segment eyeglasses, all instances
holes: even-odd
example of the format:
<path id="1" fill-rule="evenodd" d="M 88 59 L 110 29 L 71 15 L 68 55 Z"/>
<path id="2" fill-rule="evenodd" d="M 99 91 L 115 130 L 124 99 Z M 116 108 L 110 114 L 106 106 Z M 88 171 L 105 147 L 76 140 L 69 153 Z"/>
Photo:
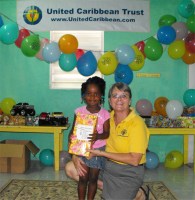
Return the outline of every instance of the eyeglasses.
<path id="1" fill-rule="evenodd" d="M 125 94 L 119 94 L 121 95 L 117 94 L 112 94 L 111 97 L 112 98 L 115 100 L 117 99 L 126 100 L 128 99 L 129 95 Z"/>

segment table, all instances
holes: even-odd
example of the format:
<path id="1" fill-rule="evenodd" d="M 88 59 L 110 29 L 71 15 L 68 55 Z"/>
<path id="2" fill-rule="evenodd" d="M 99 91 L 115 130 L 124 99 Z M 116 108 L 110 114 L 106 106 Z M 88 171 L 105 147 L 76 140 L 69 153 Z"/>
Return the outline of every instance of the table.
<path id="1" fill-rule="evenodd" d="M 195 128 L 149 128 L 151 136 L 152 135 L 183 135 L 184 137 L 184 164 L 187 164 L 188 162 L 188 145 L 189 135 L 193 135 L 195 136 Z M 194 139 L 194 174 L 195 172 L 195 138 Z"/>
<path id="2" fill-rule="evenodd" d="M 54 136 L 54 167 L 55 171 L 59 171 L 59 154 L 60 152 L 63 148 L 63 131 L 68 129 L 69 125 L 69 124 L 65 126 L 60 127 L 62 126 L 0 126 L 0 132 L 15 132 L 32 133 L 36 133 L 49 134 L 53 134 Z"/>

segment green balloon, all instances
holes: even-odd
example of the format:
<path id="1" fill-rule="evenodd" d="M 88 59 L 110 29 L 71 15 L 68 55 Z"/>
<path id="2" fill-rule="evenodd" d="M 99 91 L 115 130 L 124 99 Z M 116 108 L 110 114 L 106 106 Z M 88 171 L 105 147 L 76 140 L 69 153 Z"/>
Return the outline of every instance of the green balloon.
<path id="1" fill-rule="evenodd" d="M 169 168 L 174 169 L 178 168 L 182 166 L 184 161 L 183 156 L 183 154 L 181 152 L 177 151 L 170 151 L 172 152 L 168 153 L 165 159 L 165 163 L 164 164 L 166 168 Z"/>
<path id="2" fill-rule="evenodd" d="M 153 61 L 157 60 L 162 56 L 163 52 L 163 48 L 161 44 L 158 40 L 153 37 L 150 37 L 147 41 L 144 48 L 144 52 L 146 56 L 148 59 Z"/>
<path id="3" fill-rule="evenodd" d="M 31 35 L 23 39 L 22 43 L 21 44 L 21 50 L 23 54 L 29 57 L 33 57 L 34 56 L 39 52 L 40 48 L 40 41 L 38 35 Z"/>
<path id="4" fill-rule="evenodd" d="M 187 23 L 187 27 L 190 32 L 195 33 L 195 15 L 190 16 L 187 20 L 186 25 Z"/>
<path id="5" fill-rule="evenodd" d="M 172 15 L 163 15 L 159 20 L 158 25 L 160 26 L 158 27 L 165 26 L 169 26 L 176 22 L 178 20 Z"/>

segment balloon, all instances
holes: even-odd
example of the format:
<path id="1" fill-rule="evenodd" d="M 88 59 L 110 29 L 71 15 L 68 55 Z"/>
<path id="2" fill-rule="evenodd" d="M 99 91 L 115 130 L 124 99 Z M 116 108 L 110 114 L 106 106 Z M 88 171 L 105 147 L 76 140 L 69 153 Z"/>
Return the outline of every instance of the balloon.
<path id="1" fill-rule="evenodd" d="M 77 61 L 75 53 L 71 53 L 73 54 L 61 54 L 60 58 L 59 59 L 59 64 L 60 68 L 64 71 L 72 71 L 75 67 L 77 63 Z"/>
<path id="2" fill-rule="evenodd" d="M 191 107 L 191 106 L 195 106 L 195 89 L 189 89 L 187 90 L 186 90 L 183 96 L 184 103 L 188 106 Z"/>
<path id="3" fill-rule="evenodd" d="M 49 42 L 49 40 L 45 38 L 43 38 L 40 42 L 40 49 L 36 55 L 34 56 L 40 60 L 44 60 L 42 53 L 43 53 L 43 50 L 45 47 Z"/>
<path id="4" fill-rule="evenodd" d="M 142 53 L 145 59 L 145 57 L 146 57 L 144 52 L 145 42 L 144 41 L 140 41 L 138 42 L 134 45 L 138 47 L 138 48 Z"/>
<path id="5" fill-rule="evenodd" d="M 19 35 L 16 41 L 15 40 L 15 45 L 20 48 L 21 46 L 21 42 L 22 44 L 23 39 L 30 35 L 30 32 L 26 29 L 20 29 L 19 31 Z"/>
<path id="6" fill-rule="evenodd" d="M 45 47 L 43 49 L 42 55 L 45 61 L 49 63 L 52 63 L 58 61 L 60 57 L 61 53 L 60 49 L 59 48 L 57 43 L 56 42 L 52 42 L 50 43 L 45 45 Z"/>
<path id="7" fill-rule="evenodd" d="M 190 16 L 187 20 L 186 25 L 187 23 L 187 27 L 190 32 L 195 33 L 195 15 Z"/>
<path id="8" fill-rule="evenodd" d="M 76 51 L 78 47 L 78 42 L 77 38 L 73 35 L 69 34 L 67 34 L 63 35 L 60 39 L 58 45 L 59 43 L 59 47 L 62 52 L 66 54 L 70 54 L 76 52 Z"/>
<path id="9" fill-rule="evenodd" d="M 23 54 L 29 57 L 32 57 L 36 55 L 40 48 L 40 44 L 39 37 L 38 35 L 31 35 L 23 39 L 22 43 L 21 44 L 21 50 Z"/>
<path id="10" fill-rule="evenodd" d="M 132 47 L 135 53 L 135 57 L 134 61 L 129 64 L 129 67 L 132 69 L 130 70 L 137 71 L 143 68 L 145 61 L 144 56 L 140 50 L 139 50 L 137 46 L 133 45 Z"/>
<path id="11" fill-rule="evenodd" d="M 154 168 L 158 167 L 159 163 L 159 158 L 157 154 L 153 152 L 147 152 L 146 155 L 146 165 L 145 165 L 147 169 L 156 169 Z"/>
<path id="12" fill-rule="evenodd" d="M 84 50 L 80 49 L 77 49 L 75 55 L 76 53 L 76 58 L 77 60 L 85 53 Z"/>
<path id="13" fill-rule="evenodd" d="M 145 99 L 141 99 L 137 101 L 136 106 L 136 111 L 142 116 L 151 116 L 153 108 L 152 109 L 152 104 L 149 100 Z"/>
<path id="14" fill-rule="evenodd" d="M 12 98 L 4 98 L 1 103 L 0 106 L 0 107 L 3 112 L 3 113 L 8 114 L 10 114 L 10 112 L 12 108 L 16 103 L 14 99 Z"/>
<path id="15" fill-rule="evenodd" d="M 71 162 L 71 156 L 68 152 L 63 150 L 64 151 L 60 151 L 60 161 L 59 165 L 60 169 L 64 169 L 64 168 L 67 162 L 68 163 L 70 160 Z"/>
<path id="16" fill-rule="evenodd" d="M 181 116 L 181 115 L 183 112 L 183 107 L 180 101 L 176 100 L 171 100 L 167 103 L 166 107 L 166 111 L 168 118 L 172 119 L 176 119 L 177 117 Z"/>
<path id="17" fill-rule="evenodd" d="M 162 26 L 167 26 L 171 25 L 177 21 L 175 17 L 172 15 L 163 15 L 159 20 L 158 24 L 160 28 Z"/>
<path id="18" fill-rule="evenodd" d="M 131 69 L 130 69 L 128 65 L 125 65 L 119 64 L 116 69 L 115 72 L 114 76 L 115 78 L 115 82 L 121 82 L 125 83 L 129 85 L 132 82 L 133 78 L 133 73 Z"/>
<path id="19" fill-rule="evenodd" d="M 153 61 L 157 60 L 162 56 L 163 52 L 163 48 L 161 44 L 160 44 L 158 40 L 157 41 L 154 37 L 150 37 L 147 41 L 145 46 L 144 48 L 144 52 L 146 56 L 148 59 Z"/>
<path id="20" fill-rule="evenodd" d="M 185 53 L 185 44 L 183 40 L 177 40 L 175 41 L 169 45 L 168 49 L 168 53 L 170 57 L 174 59 L 178 59 L 182 57 Z"/>
<path id="21" fill-rule="evenodd" d="M 167 168 L 175 169 L 178 168 L 182 166 L 184 161 L 183 156 L 184 155 L 180 152 L 175 150 L 170 152 L 166 155 L 164 166 L 165 164 L 166 169 Z"/>
<path id="22" fill-rule="evenodd" d="M 87 51 L 84 55 L 80 57 L 77 63 L 77 68 L 79 73 L 84 76 L 89 76 L 93 74 L 94 74 L 97 69 L 97 62 L 95 57 L 91 51 Z"/>
<path id="23" fill-rule="evenodd" d="M 154 107 L 157 113 L 163 116 L 164 117 L 168 116 L 167 115 L 166 110 L 166 106 L 168 102 L 168 99 L 165 97 L 159 97 L 155 100 L 154 105 Z"/>
<path id="24" fill-rule="evenodd" d="M 181 16 L 185 18 L 187 18 L 194 14 L 195 7 L 193 1 L 189 0 L 183 0 L 178 6 L 178 11 Z"/>
<path id="25" fill-rule="evenodd" d="M 157 33 L 157 37 L 159 42 L 163 44 L 169 44 L 174 41 L 176 37 L 176 33 L 175 29 L 171 26 L 164 26 L 160 27 Z"/>
<path id="26" fill-rule="evenodd" d="M 16 40 L 18 38 L 19 32 L 18 25 L 15 23 L 10 23 L 3 25 L 0 29 L 0 40 L 5 44 L 13 44 Z"/>
<path id="27" fill-rule="evenodd" d="M 121 44 L 118 48 L 117 47 L 115 51 L 116 55 L 117 58 L 119 63 L 125 65 L 127 65 L 133 61 L 135 57 L 135 53 L 133 49 L 128 45 L 124 45 L 126 44 L 122 45 Z"/>
<path id="28" fill-rule="evenodd" d="M 183 55 L 182 59 L 185 63 L 189 65 L 195 63 L 195 53 L 191 53 L 186 50 L 184 55 Z"/>
<path id="29" fill-rule="evenodd" d="M 39 157 L 39 159 L 41 163 L 48 166 L 52 166 L 54 163 L 54 151 L 50 149 L 44 149 L 40 152 Z"/>
<path id="30" fill-rule="evenodd" d="M 98 68 L 101 73 L 105 75 L 108 75 L 113 74 L 117 67 L 118 63 L 118 62 L 114 53 L 112 52 L 106 52 L 106 53 L 102 55 L 98 61 Z"/>
<path id="31" fill-rule="evenodd" d="M 0 15 L 0 29 L 4 24 L 2 17 Z"/>
<path id="32" fill-rule="evenodd" d="M 190 52 L 191 53 L 195 53 L 195 33 L 189 33 L 187 37 L 185 39 L 185 44 L 186 50 Z"/>
<path id="33" fill-rule="evenodd" d="M 185 38 L 186 38 L 186 37 L 188 34 L 188 29 L 186 23 L 182 22 L 176 22 L 172 24 L 172 26 L 176 32 L 176 36 L 175 40 L 181 40 Z"/>

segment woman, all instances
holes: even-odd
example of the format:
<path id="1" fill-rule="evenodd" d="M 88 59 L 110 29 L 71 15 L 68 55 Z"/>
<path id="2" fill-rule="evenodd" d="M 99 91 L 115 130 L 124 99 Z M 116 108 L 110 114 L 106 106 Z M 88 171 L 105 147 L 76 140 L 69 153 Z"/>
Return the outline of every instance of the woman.
<path id="1" fill-rule="evenodd" d="M 144 177 L 144 165 L 143 165 L 146 161 L 146 150 L 148 145 L 149 137 L 149 131 L 141 117 L 136 114 L 134 110 L 130 107 L 131 101 L 131 92 L 130 88 L 126 84 L 118 82 L 114 84 L 111 88 L 109 92 L 109 102 L 112 109 L 110 120 L 110 135 L 106 142 L 106 151 L 94 150 L 88 150 L 96 156 L 103 156 L 107 158 L 103 175 L 103 193 L 102 195 L 103 199 L 126 199 L 133 200 L 136 196 L 139 189 L 142 186 Z"/>

